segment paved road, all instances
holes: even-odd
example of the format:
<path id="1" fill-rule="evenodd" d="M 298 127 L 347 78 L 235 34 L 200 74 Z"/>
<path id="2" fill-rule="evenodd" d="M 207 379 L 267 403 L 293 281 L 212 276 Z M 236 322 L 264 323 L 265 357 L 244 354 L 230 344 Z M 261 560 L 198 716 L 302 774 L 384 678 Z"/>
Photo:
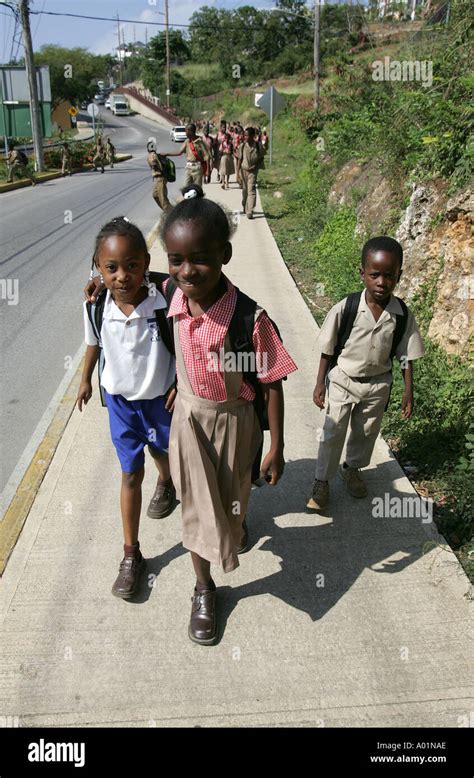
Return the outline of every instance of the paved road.
<path id="1" fill-rule="evenodd" d="M 106 129 L 119 152 L 132 153 L 134 158 L 102 173 L 90 171 L 1 195 L 2 205 L 0 277 L 18 282 L 18 304 L 12 305 L 2 298 L 0 310 L 2 372 L 0 382 L 0 492 L 4 490 L 3 499 L 4 507 L 39 441 L 79 358 L 83 340 L 81 303 L 83 286 L 88 276 L 94 238 L 101 225 L 111 217 L 124 214 L 137 223 L 147 235 L 161 213 L 151 197 L 151 177 L 146 161 L 146 140 L 154 135 L 167 151 L 178 147 L 169 140 L 169 130 L 140 116 L 115 117 L 103 109 L 107 124 Z M 178 174 L 178 183 L 171 185 L 171 195 L 176 194 L 182 174 Z M 177 166 L 184 166 L 181 157 Z"/>

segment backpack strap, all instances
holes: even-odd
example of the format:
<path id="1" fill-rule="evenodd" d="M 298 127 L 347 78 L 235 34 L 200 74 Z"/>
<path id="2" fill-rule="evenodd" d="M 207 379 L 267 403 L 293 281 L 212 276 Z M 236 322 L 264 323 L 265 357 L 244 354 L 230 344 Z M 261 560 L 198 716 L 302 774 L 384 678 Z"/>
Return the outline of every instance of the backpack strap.
<path id="1" fill-rule="evenodd" d="M 102 344 L 101 336 L 101 332 L 106 295 L 106 290 L 103 290 L 99 295 L 95 303 L 86 302 L 86 308 L 90 322 L 100 350 L 98 364 L 99 389 L 102 406 L 106 406 L 104 391 L 101 382 L 101 378 L 105 364 L 105 357 Z"/>
<path id="2" fill-rule="evenodd" d="M 339 357 L 351 333 L 356 316 L 362 292 L 348 294 L 342 315 L 341 322 L 338 330 L 337 339 L 333 355 L 330 364 L 330 369 L 332 369 L 337 363 Z"/>
<path id="3" fill-rule="evenodd" d="M 155 312 L 156 316 L 156 320 L 164 343 L 169 352 L 173 355 L 175 354 L 173 324 L 172 319 L 167 317 L 164 309 L 157 309 Z M 168 274 L 154 271 L 150 271 L 149 275 L 150 281 L 156 285 L 157 289 L 161 290 L 162 283 L 167 280 L 168 281 L 164 294 L 168 309 L 177 286 L 173 280 Z"/>
<path id="4" fill-rule="evenodd" d="M 401 316 L 397 314 L 396 319 L 395 330 L 394 330 L 392 346 L 390 354 L 390 358 L 393 362 L 398 347 L 405 333 L 408 320 L 408 309 L 404 301 L 400 298 L 396 297 L 401 306 L 403 313 Z"/>

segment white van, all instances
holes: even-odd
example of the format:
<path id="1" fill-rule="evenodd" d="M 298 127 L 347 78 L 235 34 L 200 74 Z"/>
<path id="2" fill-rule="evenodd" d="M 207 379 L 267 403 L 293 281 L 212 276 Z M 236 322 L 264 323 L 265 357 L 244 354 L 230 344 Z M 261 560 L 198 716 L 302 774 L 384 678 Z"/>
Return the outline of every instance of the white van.
<path id="1" fill-rule="evenodd" d="M 128 102 L 125 98 L 121 97 L 117 97 L 113 99 L 111 107 L 112 113 L 116 115 L 130 115 L 130 107 Z"/>

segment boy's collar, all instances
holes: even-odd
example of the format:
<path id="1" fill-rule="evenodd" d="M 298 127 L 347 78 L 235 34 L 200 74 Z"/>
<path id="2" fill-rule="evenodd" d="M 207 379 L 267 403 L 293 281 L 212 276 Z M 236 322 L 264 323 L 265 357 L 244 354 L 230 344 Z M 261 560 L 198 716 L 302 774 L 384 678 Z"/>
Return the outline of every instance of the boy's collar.
<path id="1" fill-rule="evenodd" d="M 396 315 L 403 315 L 403 310 L 401 306 L 399 301 L 395 295 L 391 294 L 388 302 L 384 309 L 387 313 L 392 313 Z M 358 308 L 358 311 L 368 310 L 368 305 L 366 299 L 366 289 L 364 288 L 362 292 Z"/>

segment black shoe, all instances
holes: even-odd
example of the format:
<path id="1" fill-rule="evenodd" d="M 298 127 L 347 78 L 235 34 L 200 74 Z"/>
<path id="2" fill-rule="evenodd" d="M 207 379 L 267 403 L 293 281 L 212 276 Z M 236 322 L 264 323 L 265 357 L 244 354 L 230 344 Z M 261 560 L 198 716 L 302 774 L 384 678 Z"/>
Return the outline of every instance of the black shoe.
<path id="1" fill-rule="evenodd" d="M 240 546 L 237 548 L 236 552 L 238 555 L 244 553 L 249 550 L 250 545 L 248 529 L 245 518 L 242 524 L 243 535 Z"/>

